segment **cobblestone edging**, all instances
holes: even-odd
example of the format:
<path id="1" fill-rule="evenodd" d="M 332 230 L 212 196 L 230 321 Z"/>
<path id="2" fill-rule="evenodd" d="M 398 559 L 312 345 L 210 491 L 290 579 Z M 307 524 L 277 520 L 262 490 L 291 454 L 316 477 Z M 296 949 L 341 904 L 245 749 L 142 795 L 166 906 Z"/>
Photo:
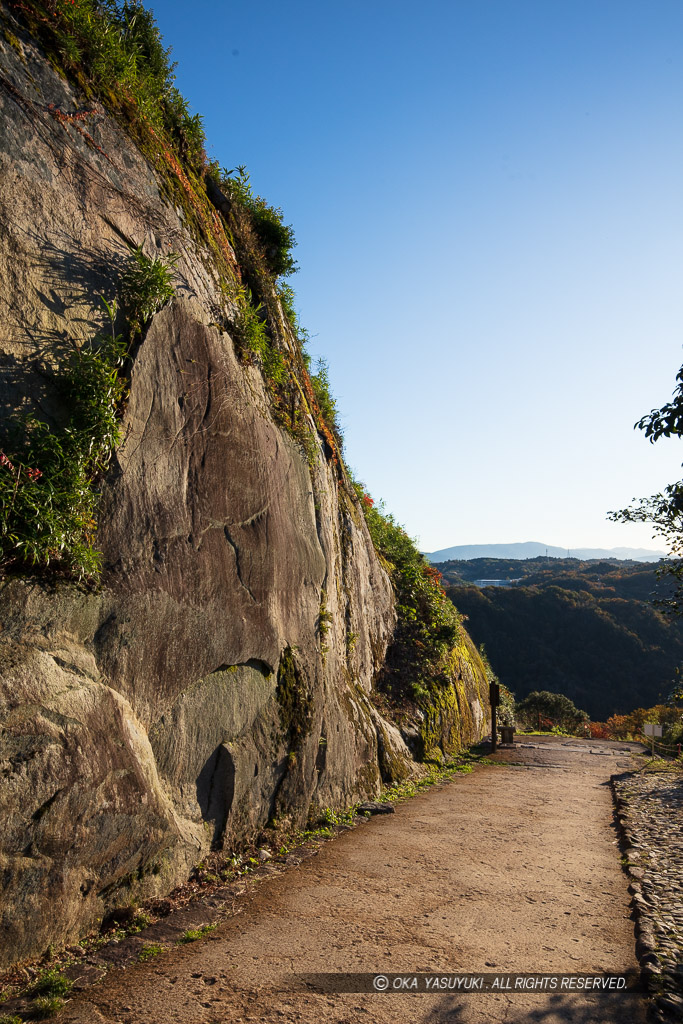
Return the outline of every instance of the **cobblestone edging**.
<path id="1" fill-rule="evenodd" d="M 629 889 L 636 918 L 636 951 L 640 961 L 642 973 L 654 998 L 653 1011 L 655 1020 L 680 1021 L 683 1017 L 683 771 L 674 770 L 662 772 L 637 772 L 611 777 L 612 784 L 630 881 Z"/>

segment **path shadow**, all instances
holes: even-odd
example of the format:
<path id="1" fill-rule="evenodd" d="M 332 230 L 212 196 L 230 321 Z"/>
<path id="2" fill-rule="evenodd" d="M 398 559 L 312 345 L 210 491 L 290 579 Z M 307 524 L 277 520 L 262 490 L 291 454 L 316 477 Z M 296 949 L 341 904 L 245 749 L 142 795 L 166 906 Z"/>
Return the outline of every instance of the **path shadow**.
<path id="1" fill-rule="evenodd" d="M 597 993 L 590 996 L 579 993 L 552 993 L 497 995 L 482 994 L 465 997 L 448 997 L 438 1000 L 424 1015 L 414 1018 L 422 1024 L 495 1024 L 499 1021 L 511 1024 L 600 1024 L 647 1024 L 647 1001 L 641 993 L 609 993 Z M 528 1005 L 531 998 L 536 1005 Z M 515 1001 L 521 1001 L 522 1005 L 515 1005 Z"/>

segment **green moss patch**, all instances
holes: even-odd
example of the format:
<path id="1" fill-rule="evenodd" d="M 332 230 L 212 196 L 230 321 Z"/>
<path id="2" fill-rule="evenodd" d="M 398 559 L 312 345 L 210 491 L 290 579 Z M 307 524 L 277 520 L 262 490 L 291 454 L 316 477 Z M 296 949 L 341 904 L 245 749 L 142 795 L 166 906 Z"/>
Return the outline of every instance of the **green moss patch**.
<path id="1" fill-rule="evenodd" d="M 313 697 L 304 675 L 298 667 L 291 648 L 287 647 L 281 656 L 276 691 L 276 696 L 280 709 L 280 716 L 282 728 L 288 739 L 290 750 L 295 753 L 311 730 L 311 716 L 313 708 Z"/>

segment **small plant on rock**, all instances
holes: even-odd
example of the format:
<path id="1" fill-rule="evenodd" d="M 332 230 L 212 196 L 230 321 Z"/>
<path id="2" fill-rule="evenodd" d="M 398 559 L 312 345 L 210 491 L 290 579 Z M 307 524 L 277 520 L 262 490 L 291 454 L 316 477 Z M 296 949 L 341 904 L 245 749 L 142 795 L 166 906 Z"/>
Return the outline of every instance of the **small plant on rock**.
<path id="1" fill-rule="evenodd" d="M 281 384 L 287 379 L 287 371 L 282 355 L 271 343 L 262 314 L 263 308 L 262 304 L 254 305 L 250 289 L 242 287 L 237 293 L 238 315 L 236 325 L 238 340 L 244 358 L 247 353 L 256 357 L 260 363 L 267 382 L 272 386 Z"/>
<path id="2" fill-rule="evenodd" d="M 339 412 L 336 401 L 332 393 L 329 377 L 329 368 L 326 360 L 318 359 L 315 373 L 310 376 L 312 388 L 321 413 L 324 420 L 329 427 L 340 450 L 343 448 L 343 435 L 339 419 Z"/>
<path id="3" fill-rule="evenodd" d="M 32 413 L 0 430 L 0 566 L 29 565 L 44 568 L 53 563 L 82 580 L 93 580 L 101 573 L 101 557 L 94 546 L 99 495 L 95 484 L 107 469 L 120 439 L 119 417 L 127 386 L 122 372 L 131 342 L 145 330 L 150 318 L 173 296 L 172 271 L 178 258 L 173 253 L 165 257 L 145 257 L 141 248 L 134 250 L 120 286 L 128 321 L 129 341 L 115 331 L 117 304 L 103 300 L 110 328 L 74 349 L 67 361 L 54 372 L 54 386 L 69 412 L 67 421 L 59 426 L 49 425 Z"/>
<path id="4" fill-rule="evenodd" d="M 136 914 L 131 923 L 130 932 L 133 933 L 141 931 L 150 926 L 151 922 L 151 917 L 146 913 L 141 911 Z"/>
<path id="5" fill-rule="evenodd" d="M 141 246 L 132 250 L 129 264 L 121 279 L 121 293 L 132 335 L 141 334 L 151 317 L 173 298 L 175 291 L 173 284 L 173 271 L 180 257 L 171 252 L 166 256 L 149 257 L 144 254 Z"/>

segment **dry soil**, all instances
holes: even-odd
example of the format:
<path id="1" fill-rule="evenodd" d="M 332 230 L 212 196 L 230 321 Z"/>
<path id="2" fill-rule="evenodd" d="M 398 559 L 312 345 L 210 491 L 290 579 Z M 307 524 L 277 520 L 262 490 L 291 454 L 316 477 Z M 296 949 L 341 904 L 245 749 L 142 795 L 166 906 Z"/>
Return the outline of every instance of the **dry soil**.
<path id="1" fill-rule="evenodd" d="M 527 745 L 498 753 L 498 764 L 484 765 L 396 806 L 396 814 L 379 816 L 328 843 L 301 864 L 262 881 L 242 898 L 240 911 L 200 941 L 164 952 L 153 961 L 110 973 L 102 982 L 73 998 L 59 1018 L 71 1024 L 237 1024 L 251 1021 L 356 1024 L 408 1022 L 482 1024 L 644 1022 L 645 998 L 636 994 L 537 992 L 487 993 L 316 992 L 301 974 L 360 972 L 395 974 L 415 972 L 620 972 L 636 969 L 633 923 L 613 818 L 609 775 L 633 767 L 627 745 L 529 738 Z"/>

